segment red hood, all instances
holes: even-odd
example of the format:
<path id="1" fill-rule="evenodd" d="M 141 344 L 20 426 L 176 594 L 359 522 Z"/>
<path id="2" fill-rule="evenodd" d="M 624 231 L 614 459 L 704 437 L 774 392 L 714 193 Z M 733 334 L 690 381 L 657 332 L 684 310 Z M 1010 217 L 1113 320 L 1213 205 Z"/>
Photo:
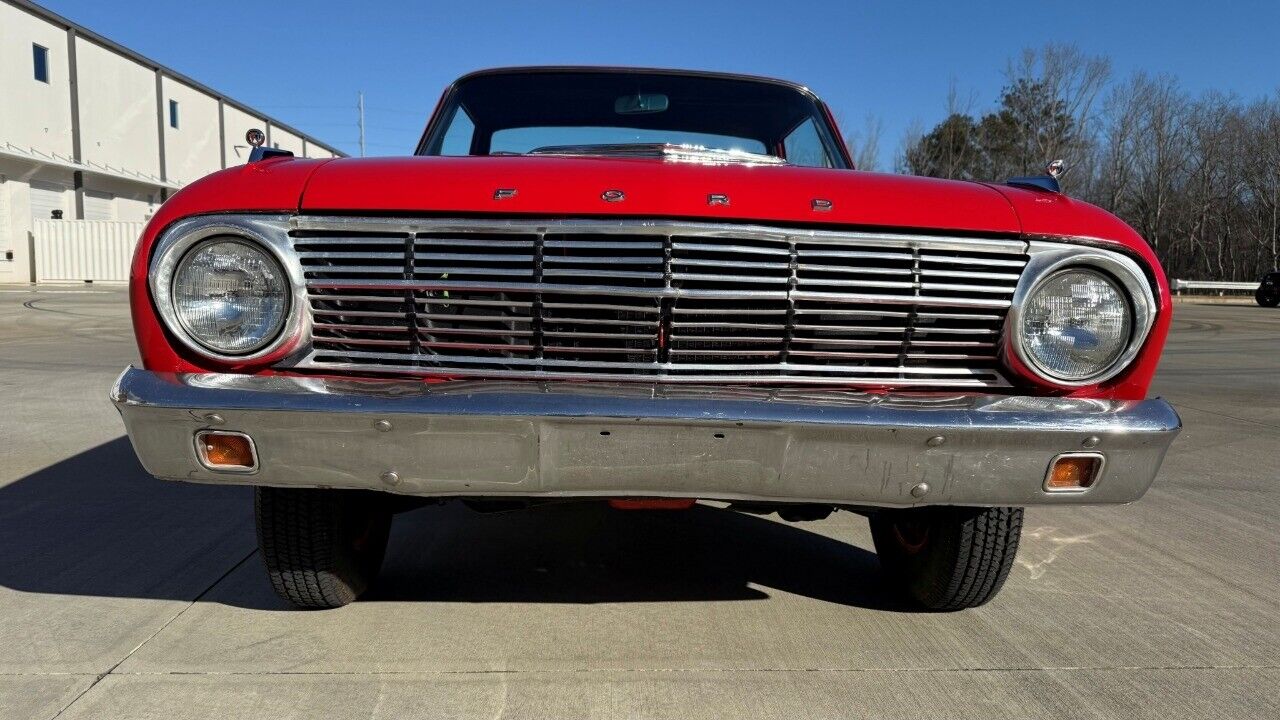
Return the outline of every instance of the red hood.
<path id="1" fill-rule="evenodd" d="M 794 223 L 819 223 L 1004 233 L 1018 233 L 1021 227 L 1009 201 L 995 190 L 980 184 L 895 175 L 782 166 L 708 165 L 641 159 L 522 157 L 407 157 L 335 160 L 320 166 L 307 182 L 300 205 L 303 212 L 450 213 L 688 217 Z M 600 197 L 606 190 L 622 190 L 624 200 L 608 203 Z M 821 213 L 813 209 L 814 199 L 829 200 L 832 209 Z M 710 205 L 707 198 L 714 194 L 728 196 L 729 205 Z M 495 201 L 496 189 L 515 189 L 515 197 Z"/>

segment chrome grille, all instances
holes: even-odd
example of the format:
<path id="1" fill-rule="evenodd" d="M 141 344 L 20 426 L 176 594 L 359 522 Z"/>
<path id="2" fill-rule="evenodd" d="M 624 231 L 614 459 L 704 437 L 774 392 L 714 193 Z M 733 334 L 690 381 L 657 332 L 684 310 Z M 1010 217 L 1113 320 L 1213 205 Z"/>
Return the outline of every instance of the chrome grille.
<path id="1" fill-rule="evenodd" d="M 328 371 L 550 379 L 560 378 L 732 383 L 952 387 L 1008 385 L 997 368 L 1001 326 L 1027 255 L 1023 241 L 877 233 L 815 231 L 743 225 L 594 220 L 414 220 L 299 217 L 289 235 L 305 276 L 313 330 L 312 347 L 295 366 Z"/>

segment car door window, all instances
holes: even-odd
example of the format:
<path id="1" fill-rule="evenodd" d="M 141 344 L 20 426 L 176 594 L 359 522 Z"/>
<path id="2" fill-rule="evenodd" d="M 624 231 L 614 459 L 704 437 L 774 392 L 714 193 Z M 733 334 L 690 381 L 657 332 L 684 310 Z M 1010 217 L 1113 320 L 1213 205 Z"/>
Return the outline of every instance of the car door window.
<path id="1" fill-rule="evenodd" d="M 460 107 L 455 111 L 455 116 L 451 121 L 441 143 L 440 155 L 449 156 L 466 156 L 471 154 L 471 147 L 475 131 L 475 126 L 474 122 L 465 108 Z"/>
<path id="2" fill-rule="evenodd" d="M 784 148 L 787 162 L 792 165 L 830 168 L 834 166 L 822 142 L 816 126 L 812 119 L 808 119 L 793 130 L 784 140 Z"/>

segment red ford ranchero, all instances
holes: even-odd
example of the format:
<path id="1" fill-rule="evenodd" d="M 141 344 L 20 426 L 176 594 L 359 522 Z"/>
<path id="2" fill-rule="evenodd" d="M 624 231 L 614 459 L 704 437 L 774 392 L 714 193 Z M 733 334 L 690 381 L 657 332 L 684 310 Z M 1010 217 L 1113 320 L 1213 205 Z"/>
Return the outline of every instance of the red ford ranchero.
<path id="1" fill-rule="evenodd" d="M 818 519 L 838 508 L 867 516 L 887 580 L 922 609 L 953 610 L 981 605 L 999 592 L 1016 554 L 1025 505 L 1131 503 L 1148 489 L 1181 422 L 1168 402 L 1146 397 L 1172 316 L 1166 277 L 1147 243 L 1120 219 L 1059 192 L 1055 173 L 995 183 L 949 181 L 855 171 L 827 106 L 802 85 L 763 78 L 701 72 L 606 68 L 517 68 L 474 72 L 448 87 L 411 158 L 308 160 L 258 146 L 249 164 L 209 175 L 169 198 L 144 231 L 132 269 L 131 306 L 142 366 L 126 369 L 111 394 L 147 471 L 163 479 L 253 485 L 260 548 L 276 593 L 300 607 L 333 607 L 352 602 L 378 574 L 395 510 L 453 499 L 480 509 L 573 500 L 608 502 L 618 509 L 687 509 L 699 498 L 792 521 Z"/>

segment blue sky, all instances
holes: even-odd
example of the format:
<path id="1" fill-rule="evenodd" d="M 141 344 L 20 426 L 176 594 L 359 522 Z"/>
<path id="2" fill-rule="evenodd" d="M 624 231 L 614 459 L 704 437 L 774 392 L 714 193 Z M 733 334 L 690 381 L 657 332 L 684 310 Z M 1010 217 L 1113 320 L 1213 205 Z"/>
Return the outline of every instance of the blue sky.
<path id="1" fill-rule="evenodd" d="M 1217 89 L 1251 99 L 1280 91 L 1280 0 L 1230 0 L 957 2 L 833 2 L 737 0 L 733 2 L 556 2 L 544 0 L 443 3 L 394 0 L 228 3 L 219 2 L 163 3 L 134 0 L 47 0 L 46 6 L 63 15 L 356 155 L 356 92 L 365 91 L 368 154 L 392 155 L 410 152 L 443 87 L 460 74 L 478 68 L 517 64 L 611 64 L 724 70 L 776 76 L 805 83 L 828 101 L 848 131 L 861 129 L 868 114 L 882 121 L 882 164 L 890 164 L 903 132 L 914 124 L 927 128 L 941 119 L 951 82 L 982 111 L 994 104 L 1004 83 L 1004 67 L 1021 49 L 1056 42 L 1074 43 L 1088 53 L 1109 55 L 1119 77 L 1136 70 L 1175 75 L 1189 91 Z"/>

